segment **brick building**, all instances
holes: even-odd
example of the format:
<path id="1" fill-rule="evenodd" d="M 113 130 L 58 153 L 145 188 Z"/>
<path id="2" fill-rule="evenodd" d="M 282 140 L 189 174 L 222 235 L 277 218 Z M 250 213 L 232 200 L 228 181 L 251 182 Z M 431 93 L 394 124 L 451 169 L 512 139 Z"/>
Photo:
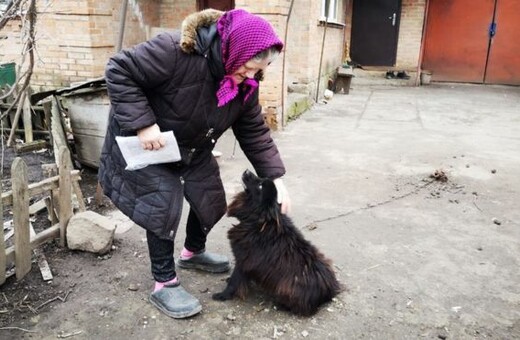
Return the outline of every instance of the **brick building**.
<path id="1" fill-rule="evenodd" d="M 295 0 L 291 9 L 291 0 L 237 0 L 229 2 L 236 8 L 242 8 L 262 16 L 271 22 L 277 32 L 286 42 L 285 52 L 271 66 L 261 87 L 261 104 L 277 126 L 287 119 L 284 108 L 287 104 L 287 89 L 289 85 L 302 84 L 309 99 L 314 98 L 319 78 L 321 90 L 325 89 L 337 66 L 341 64 L 343 53 L 346 0 L 331 1 L 334 5 L 334 23 L 327 28 L 323 57 L 320 58 L 325 27 L 320 19 L 324 14 L 324 0 Z M 64 0 L 56 1 L 38 0 L 37 47 L 37 59 L 31 84 L 34 91 L 63 87 L 102 76 L 107 60 L 114 53 L 118 43 L 122 0 Z M 129 47 L 142 41 L 159 31 L 178 28 L 183 18 L 192 12 L 211 5 L 212 1 L 192 0 L 129 0 L 122 48 Z M 12 20 L 0 33 L 4 39 L 0 39 L 0 64 L 19 61 L 21 36 L 18 21 Z"/>

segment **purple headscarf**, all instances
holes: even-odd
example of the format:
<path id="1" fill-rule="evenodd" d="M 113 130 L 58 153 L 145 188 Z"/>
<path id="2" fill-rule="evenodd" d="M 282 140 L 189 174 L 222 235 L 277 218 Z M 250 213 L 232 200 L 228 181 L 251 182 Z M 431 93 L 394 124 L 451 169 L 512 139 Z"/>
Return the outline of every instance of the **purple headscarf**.
<path id="1" fill-rule="evenodd" d="M 270 23 L 261 17 L 254 15 L 242 9 L 237 9 L 226 12 L 217 22 L 217 29 L 221 39 L 222 59 L 224 66 L 226 75 L 220 83 L 220 86 L 217 92 L 218 103 L 218 107 L 223 106 L 236 97 L 240 87 L 234 81 L 231 75 L 242 66 L 260 52 L 269 48 L 275 46 L 281 51 L 283 47 L 283 42 L 279 39 Z M 258 81 L 248 78 L 242 83 L 246 92 L 245 101 L 253 91 L 258 87 Z"/>

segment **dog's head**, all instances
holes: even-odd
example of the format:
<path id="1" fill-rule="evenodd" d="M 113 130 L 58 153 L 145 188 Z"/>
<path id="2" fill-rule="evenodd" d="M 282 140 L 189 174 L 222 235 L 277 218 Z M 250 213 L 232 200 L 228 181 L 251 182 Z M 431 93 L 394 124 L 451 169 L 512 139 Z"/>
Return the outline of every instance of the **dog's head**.
<path id="1" fill-rule="evenodd" d="M 260 219 L 266 220 L 269 219 L 275 219 L 277 220 L 280 213 L 280 207 L 277 202 L 277 192 L 276 187 L 273 181 L 269 179 L 259 177 L 247 170 L 242 174 L 242 179 L 244 190 L 235 196 L 235 197 L 228 207 L 228 216 L 235 217 L 240 220 L 244 220 L 249 217 L 256 215 Z"/>

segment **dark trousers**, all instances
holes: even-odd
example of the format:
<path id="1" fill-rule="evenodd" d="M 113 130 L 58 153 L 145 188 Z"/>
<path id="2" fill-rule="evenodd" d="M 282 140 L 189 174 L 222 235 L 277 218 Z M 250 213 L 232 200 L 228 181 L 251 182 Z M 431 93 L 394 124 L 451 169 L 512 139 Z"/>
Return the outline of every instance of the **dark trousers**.
<path id="1" fill-rule="evenodd" d="M 160 238 L 152 232 L 146 231 L 149 254 L 150 256 L 152 275 L 157 282 L 166 282 L 171 280 L 176 277 L 174 258 L 174 241 Z M 207 236 L 202 229 L 201 223 L 192 209 L 190 209 L 186 227 L 186 237 L 184 247 L 190 251 L 197 253 L 198 252 L 204 251 Z"/>

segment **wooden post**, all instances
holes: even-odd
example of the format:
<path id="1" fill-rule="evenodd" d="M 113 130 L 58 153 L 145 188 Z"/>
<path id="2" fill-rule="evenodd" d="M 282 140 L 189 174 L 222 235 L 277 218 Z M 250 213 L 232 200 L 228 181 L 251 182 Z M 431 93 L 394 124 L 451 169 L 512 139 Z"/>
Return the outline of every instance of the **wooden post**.
<path id="1" fill-rule="evenodd" d="M 3 235 L 3 222 L 2 225 L 2 233 L 0 237 L 0 285 L 1 285 L 5 282 L 6 278 L 6 254 L 5 243 Z M 3 201 L 4 200 L 0 199 L 0 213 L 3 214 Z M 0 193 L 2 193 L 2 182 L 0 179 Z"/>
<path id="2" fill-rule="evenodd" d="M 51 193 L 50 197 L 45 198 L 45 203 L 47 207 L 48 212 L 48 216 L 52 226 L 53 225 L 59 222 L 59 218 L 58 220 L 59 208 L 59 188 L 55 189 L 51 189 L 50 192 Z M 56 163 L 52 163 L 50 164 L 42 164 L 42 170 L 44 174 L 47 178 L 50 178 L 58 175 L 58 169 Z"/>
<path id="3" fill-rule="evenodd" d="M 60 148 L 63 146 L 68 147 L 67 142 L 66 134 L 63 127 L 61 117 L 61 112 L 60 114 L 58 99 L 54 96 L 52 100 L 51 111 L 51 133 L 53 136 L 53 149 L 54 151 L 58 168 L 61 164 L 61 161 L 59 157 L 56 156 L 60 154 Z M 68 158 L 70 159 L 70 155 Z"/>
<path id="4" fill-rule="evenodd" d="M 60 244 L 63 248 L 66 244 L 66 228 L 69 221 L 73 214 L 72 205 L 72 181 L 71 174 L 72 166 L 69 151 L 66 146 L 61 146 L 59 150 L 59 208 L 60 240 Z"/>
<path id="5" fill-rule="evenodd" d="M 52 114 L 51 111 L 52 103 L 51 101 L 47 101 L 43 103 L 43 107 L 45 119 L 45 124 L 48 130 L 49 134 L 49 142 L 51 147 L 54 145 L 52 132 L 51 123 L 51 118 Z"/>
<path id="6" fill-rule="evenodd" d="M 26 93 L 24 101 L 19 104 L 24 106 L 23 107 L 23 122 L 25 134 L 25 143 L 29 143 L 33 142 L 33 132 L 32 115 L 32 111 L 29 98 L 28 93 Z"/>
<path id="7" fill-rule="evenodd" d="M 11 171 L 12 177 L 13 209 L 14 215 L 13 222 L 15 233 L 15 255 L 16 277 L 19 281 L 31 270 L 31 252 L 30 241 L 29 218 L 29 201 L 28 184 L 27 167 L 21 158 L 17 157 L 13 162 Z"/>

